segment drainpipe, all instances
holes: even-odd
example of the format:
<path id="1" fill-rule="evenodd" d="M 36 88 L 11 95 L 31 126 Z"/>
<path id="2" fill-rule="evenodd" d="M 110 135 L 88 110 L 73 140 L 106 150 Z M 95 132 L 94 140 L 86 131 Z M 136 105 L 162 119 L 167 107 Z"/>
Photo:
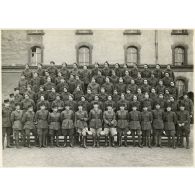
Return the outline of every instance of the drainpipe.
<path id="1" fill-rule="evenodd" d="M 158 64 L 158 30 L 155 30 L 155 63 Z"/>

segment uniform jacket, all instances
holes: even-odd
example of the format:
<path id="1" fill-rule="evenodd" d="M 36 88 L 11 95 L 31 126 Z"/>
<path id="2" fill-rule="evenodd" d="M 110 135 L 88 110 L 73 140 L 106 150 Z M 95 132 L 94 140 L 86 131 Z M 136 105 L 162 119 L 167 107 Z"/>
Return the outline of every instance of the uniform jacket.
<path id="1" fill-rule="evenodd" d="M 161 69 L 154 69 L 153 73 L 156 79 L 157 77 L 158 80 L 162 78 L 163 74 Z"/>
<path id="2" fill-rule="evenodd" d="M 71 92 L 62 92 L 61 95 L 61 99 L 64 101 L 68 101 L 70 93 Z"/>
<path id="3" fill-rule="evenodd" d="M 163 130 L 164 128 L 164 121 L 163 123 L 164 116 L 164 112 L 160 109 L 158 110 L 156 109 L 152 111 L 153 117 L 153 128 L 156 129 Z"/>
<path id="4" fill-rule="evenodd" d="M 116 86 L 116 85 L 119 81 L 119 77 L 115 75 L 112 75 L 110 78 L 110 82 L 114 85 L 112 86 Z"/>
<path id="5" fill-rule="evenodd" d="M 142 78 L 150 78 L 151 76 L 151 71 L 148 69 L 144 69 L 141 73 Z"/>
<path id="6" fill-rule="evenodd" d="M 41 83 L 41 81 L 40 77 L 35 77 L 31 79 L 31 81 L 32 91 L 37 92 L 39 91 L 39 87 Z"/>
<path id="7" fill-rule="evenodd" d="M 75 114 L 75 127 L 79 129 L 83 129 L 89 127 L 87 126 L 88 116 L 87 111 L 77 111 Z"/>
<path id="8" fill-rule="evenodd" d="M 141 103 L 137 100 L 138 101 L 132 101 L 130 102 L 130 106 L 129 107 L 131 108 L 128 108 L 132 111 L 133 106 L 136 106 L 137 107 L 137 111 L 140 111 L 141 107 Z"/>
<path id="9" fill-rule="evenodd" d="M 114 88 L 113 84 L 109 82 L 110 83 L 106 82 L 101 86 L 105 88 L 105 92 L 108 94 L 112 94 L 114 89 Z"/>
<path id="10" fill-rule="evenodd" d="M 33 106 L 33 109 L 35 109 L 35 102 L 31 99 L 24 99 L 24 101 L 23 99 L 21 103 L 21 107 L 23 110 L 27 110 L 28 108 L 28 106 Z"/>
<path id="11" fill-rule="evenodd" d="M 119 94 L 127 92 L 126 91 L 126 84 L 124 83 L 120 83 L 120 82 L 116 84 L 115 88 L 118 92 Z"/>
<path id="12" fill-rule="evenodd" d="M 61 100 L 55 100 L 54 102 L 53 100 L 51 107 L 56 106 L 57 106 L 58 110 L 61 111 L 64 109 L 64 102 Z"/>
<path id="13" fill-rule="evenodd" d="M 148 79 L 148 84 L 152 87 L 156 87 L 158 83 L 158 79 L 154 77 L 152 77 Z"/>
<path id="14" fill-rule="evenodd" d="M 179 124 L 184 123 L 184 128 L 188 129 L 189 131 L 190 127 L 190 115 L 188 111 L 187 110 L 181 111 L 181 110 L 177 112 L 177 123 Z"/>
<path id="15" fill-rule="evenodd" d="M 102 75 L 99 75 L 95 76 L 95 79 L 97 83 L 101 86 L 105 83 L 105 77 Z"/>
<path id="16" fill-rule="evenodd" d="M 45 109 L 48 110 L 50 109 L 50 105 L 48 101 L 46 100 L 42 100 L 44 101 L 38 101 L 37 104 L 37 110 L 40 110 L 41 105 L 45 105 Z"/>
<path id="17" fill-rule="evenodd" d="M 191 99 L 187 98 L 188 99 L 184 99 L 179 102 L 179 103 L 183 103 L 185 106 L 185 110 L 189 111 L 191 115 L 193 112 L 193 103 Z"/>
<path id="18" fill-rule="evenodd" d="M 68 80 L 70 76 L 70 73 L 68 69 L 66 68 L 68 67 L 63 67 L 58 71 L 60 71 L 62 75 L 65 79 L 66 80 Z"/>
<path id="19" fill-rule="evenodd" d="M 15 130 L 22 130 L 22 119 L 23 111 L 21 110 L 17 111 L 19 110 L 16 110 L 11 113 L 11 118 L 12 128 Z"/>
<path id="20" fill-rule="evenodd" d="M 136 68 L 132 68 L 130 72 L 131 77 L 135 79 L 135 77 L 136 79 L 139 71 L 137 68 Z"/>
<path id="21" fill-rule="evenodd" d="M 170 131 L 168 130 L 175 131 L 175 125 L 177 122 L 177 117 L 175 112 L 169 111 L 171 112 L 165 112 L 164 115 L 164 127 L 165 131 Z"/>
<path id="22" fill-rule="evenodd" d="M 130 84 L 132 79 L 133 78 L 129 75 L 125 75 L 123 78 L 124 83 L 126 84 Z"/>
<path id="23" fill-rule="evenodd" d="M 51 77 L 55 78 L 57 75 L 58 71 L 56 67 L 55 66 L 51 66 L 47 68 L 47 70 L 49 73 Z"/>
<path id="24" fill-rule="evenodd" d="M 151 125 L 153 118 L 152 113 L 148 111 L 145 111 L 141 112 L 141 129 L 144 130 L 152 130 L 152 126 Z"/>
<path id="25" fill-rule="evenodd" d="M 69 105 L 70 109 L 70 110 L 75 111 L 76 111 L 77 107 L 77 102 L 73 100 L 67 100 L 69 101 L 65 101 L 64 105 L 67 106 L 65 105 Z"/>
<path id="26" fill-rule="evenodd" d="M 21 94 L 17 94 L 13 97 L 15 97 L 14 100 L 15 98 L 15 103 L 19 103 L 20 104 L 23 99 L 23 96 Z"/>
<path id="27" fill-rule="evenodd" d="M 141 77 L 137 77 L 135 80 L 135 84 L 140 87 L 143 85 L 144 79 Z"/>
<path id="28" fill-rule="evenodd" d="M 32 71 L 29 69 L 24 69 L 26 70 L 22 71 L 22 75 L 24 75 L 27 80 L 30 81 L 33 75 Z"/>
<path id="29" fill-rule="evenodd" d="M 58 112 L 51 112 L 53 113 L 49 113 L 48 118 L 49 129 L 54 130 L 60 130 L 60 124 L 61 126 L 60 121 L 60 113 Z"/>
<path id="30" fill-rule="evenodd" d="M 12 109 L 9 107 L 2 106 L 2 127 L 11 127 L 11 115 Z"/>
<path id="31" fill-rule="evenodd" d="M 104 111 L 103 116 L 104 124 L 104 128 L 108 128 L 115 127 L 117 124 L 115 112 L 113 111 L 109 112 L 111 111 Z"/>
<path id="32" fill-rule="evenodd" d="M 118 110 L 116 113 L 117 127 L 121 129 L 125 129 L 128 128 L 129 123 L 128 122 L 128 117 L 129 119 L 128 112 L 129 111 L 125 110 L 124 111 Z"/>
<path id="33" fill-rule="evenodd" d="M 89 112 L 89 122 L 90 120 L 89 125 L 89 127 L 95 129 L 103 128 L 102 127 L 102 121 L 103 117 L 102 110 L 98 109 L 97 111 L 93 109 Z"/>
<path id="34" fill-rule="evenodd" d="M 28 83 L 26 79 L 20 79 L 18 85 L 20 93 L 23 94 L 26 92 L 27 85 Z"/>
<path id="35" fill-rule="evenodd" d="M 96 82 L 94 83 L 91 82 L 91 84 L 90 82 L 87 88 L 91 90 L 93 94 L 98 94 L 100 89 L 100 85 L 97 83 Z"/>
<path id="36" fill-rule="evenodd" d="M 100 91 L 99 97 L 100 101 L 105 102 L 107 99 L 108 94 L 106 93 L 101 93 Z"/>
<path id="37" fill-rule="evenodd" d="M 109 67 L 105 67 L 104 69 L 103 67 L 102 74 L 102 75 L 106 77 L 107 76 L 111 76 L 111 69 Z"/>
<path id="38" fill-rule="evenodd" d="M 66 87 L 68 90 L 68 84 L 65 82 L 62 82 L 58 83 L 56 87 L 56 91 L 59 93 L 62 93 L 64 91 L 64 87 Z"/>
<path id="39" fill-rule="evenodd" d="M 49 113 L 48 110 L 38 110 L 35 115 L 35 120 L 37 123 L 37 129 L 47 129 L 48 127 L 48 117 Z"/>
<path id="40" fill-rule="evenodd" d="M 73 129 L 74 127 L 74 112 L 71 110 L 63 110 L 65 111 L 61 112 L 62 129 Z"/>
<path id="41" fill-rule="evenodd" d="M 52 87 L 56 88 L 55 87 L 55 84 L 51 82 L 46 82 L 44 85 L 45 92 L 46 91 L 51 91 Z"/>
<path id="42" fill-rule="evenodd" d="M 141 121 L 141 115 L 140 111 L 136 111 L 138 110 L 134 111 L 131 111 L 129 114 L 129 118 L 130 124 L 129 122 L 130 128 L 130 130 L 141 130 L 140 119 Z"/>
<path id="43" fill-rule="evenodd" d="M 88 70 L 82 70 L 80 73 L 80 77 L 81 79 L 84 83 L 85 84 L 89 84 L 91 79 L 90 71 Z"/>
<path id="44" fill-rule="evenodd" d="M 23 127 L 24 129 L 28 129 L 31 130 L 35 129 L 35 124 L 34 126 L 35 118 L 35 114 L 32 110 L 32 112 L 28 111 L 24 113 L 22 118 L 22 122 L 24 126 Z"/>
<path id="45" fill-rule="evenodd" d="M 127 89 L 131 91 L 132 94 L 136 94 L 137 92 L 137 88 L 138 88 L 136 84 L 128 84 L 127 87 Z"/>
<path id="46" fill-rule="evenodd" d="M 143 84 L 141 87 L 142 93 L 147 93 L 145 92 L 149 93 L 151 89 L 150 85 L 146 84 Z"/>
<path id="47" fill-rule="evenodd" d="M 160 93 L 164 94 L 165 92 L 165 86 L 163 85 L 158 85 L 157 84 L 156 89 L 157 94 L 161 94 Z"/>

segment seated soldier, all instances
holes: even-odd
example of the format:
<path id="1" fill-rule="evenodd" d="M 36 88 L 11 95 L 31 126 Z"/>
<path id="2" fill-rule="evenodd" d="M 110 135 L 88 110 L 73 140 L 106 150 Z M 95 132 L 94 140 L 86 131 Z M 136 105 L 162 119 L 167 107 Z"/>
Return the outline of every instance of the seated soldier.
<path id="1" fill-rule="evenodd" d="M 100 86 L 97 82 L 96 84 L 96 81 L 94 77 L 92 77 L 91 82 L 89 84 L 87 88 L 87 90 L 90 89 L 93 95 L 94 94 L 98 94 L 100 90 Z"/>
<path id="2" fill-rule="evenodd" d="M 99 71 L 100 71 L 99 67 L 99 63 L 96 62 L 94 66 L 96 66 L 92 69 L 91 73 L 91 77 L 93 77 L 97 76 Z"/>
<path id="3" fill-rule="evenodd" d="M 95 77 L 96 82 L 101 86 L 105 83 L 105 76 L 103 76 L 101 71 L 98 71 L 98 75 L 96 76 Z"/>
<path id="4" fill-rule="evenodd" d="M 119 95 L 117 90 L 115 89 L 113 93 L 112 98 L 115 103 L 116 105 L 120 99 L 120 95 Z M 117 105 L 116 108 L 117 110 Z"/>
<path id="5" fill-rule="evenodd" d="M 101 86 L 106 90 L 104 91 L 108 94 L 113 94 L 114 87 L 112 83 L 110 81 L 109 77 L 106 77 L 105 79 L 105 83 Z"/>
<path id="6" fill-rule="evenodd" d="M 81 99 L 78 103 L 78 105 L 82 105 L 82 109 L 85 111 L 87 111 L 87 114 L 90 110 L 90 105 L 88 101 L 86 99 L 84 95 L 80 97 L 82 98 Z M 78 109 L 78 108 L 77 107 L 77 109 Z"/>
<path id="7" fill-rule="evenodd" d="M 116 74 L 114 70 L 112 70 L 112 73 L 110 77 L 110 82 L 113 84 L 114 88 L 119 81 L 119 78 Z"/>
<path id="8" fill-rule="evenodd" d="M 76 82 L 75 78 L 73 74 L 70 74 L 70 79 L 68 81 L 68 91 L 72 94 L 74 91 L 76 87 Z"/>
<path id="9" fill-rule="evenodd" d="M 41 105 L 44 105 L 46 110 L 48 110 L 49 112 L 50 108 L 50 105 L 48 101 L 46 99 L 45 101 L 45 96 L 43 95 L 41 95 L 39 100 L 37 102 L 37 111 L 41 109 Z"/>
<path id="10" fill-rule="evenodd" d="M 33 106 L 34 111 L 35 109 L 35 102 L 31 99 L 30 99 L 28 94 L 25 94 L 24 97 L 26 97 L 22 100 L 21 105 L 21 110 L 22 108 L 23 112 L 26 112 L 28 110 L 28 106 L 30 105 Z"/>
<path id="11" fill-rule="evenodd" d="M 119 79 L 119 83 L 117 83 L 115 88 L 118 92 L 119 94 L 127 92 L 126 91 L 126 85 L 123 81 L 123 79 L 121 76 Z"/>
<path id="12" fill-rule="evenodd" d="M 22 73 L 21 78 L 18 83 L 18 87 L 21 95 L 25 95 L 24 94 L 26 91 L 27 86 L 28 82 L 24 75 Z"/>
<path id="13" fill-rule="evenodd" d="M 170 87 L 170 83 L 174 80 L 168 75 L 170 74 L 166 72 L 164 78 L 162 79 L 163 81 L 163 85 L 164 83 L 165 87 Z"/>
<path id="14" fill-rule="evenodd" d="M 170 87 L 168 89 L 170 93 L 170 95 L 174 96 L 175 99 L 179 98 L 178 97 L 178 91 L 176 87 L 174 82 L 172 80 L 170 83 Z"/>
<path id="15" fill-rule="evenodd" d="M 131 84 L 127 85 L 127 89 L 129 89 L 130 90 L 132 94 L 136 94 L 137 92 L 137 88 L 138 88 L 136 84 L 135 85 L 135 81 L 133 78 L 131 81 Z"/>
<path id="16" fill-rule="evenodd" d="M 68 101 L 70 93 L 69 91 L 68 93 L 68 88 L 66 87 L 64 87 L 62 94 L 61 92 L 61 97 L 62 101 L 65 101 L 63 102 Z"/>
<path id="17" fill-rule="evenodd" d="M 66 83 L 63 77 L 59 80 L 61 81 L 57 84 L 56 88 L 56 92 L 61 93 L 64 91 L 64 87 L 66 87 L 68 90 L 68 83 Z"/>
<path id="18" fill-rule="evenodd" d="M 154 102 L 157 100 L 158 96 L 156 93 L 156 92 L 155 88 L 151 88 L 151 92 L 150 92 L 149 96 L 153 103 Z"/>
<path id="19" fill-rule="evenodd" d="M 41 79 L 38 74 L 39 73 L 35 72 L 33 74 L 33 78 L 31 79 L 30 84 L 32 87 L 32 92 L 33 90 L 36 94 L 39 90 L 39 88 L 41 84 Z"/>
<path id="20" fill-rule="evenodd" d="M 104 87 L 101 87 L 99 95 L 99 98 L 101 102 L 105 102 L 107 99 L 108 94 L 106 92 Z"/>
<path id="21" fill-rule="evenodd" d="M 150 94 L 146 93 L 144 94 L 144 98 L 141 103 L 141 109 L 144 109 L 142 108 L 147 107 L 147 110 L 150 111 L 151 111 L 153 107 L 153 103 L 151 99 L 150 100 L 149 95 Z"/>
<path id="22" fill-rule="evenodd" d="M 174 82 L 175 78 L 174 72 L 171 68 L 171 66 L 172 65 L 168 64 L 166 69 L 164 71 L 164 76 L 167 72 L 172 79 Z"/>
<path id="23" fill-rule="evenodd" d="M 131 78 L 130 74 L 128 70 L 125 71 L 125 77 L 124 75 L 123 80 L 126 85 L 131 83 L 132 76 Z"/>
<path id="24" fill-rule="evenodd" d="M 140 100 L 139 102 L 136 95 L 133 95 L 133 99 L 130 103 L 129 108 L 130 111 L 132 111 L 134 106 L 136 106 L 136 110 L 140 111 L 141 107 L 141 105 Z"/>
<path id="25" fill-rule="evenodd" d="M 51 82 L 51 77 L 49 77 L 48 76 L 47 81 L 44 85 L 44 89 L 47 93 L 47 97 L 49 95 L 53 87 L 54 88 L 55 88 L 55 84 Z"/>
<path id="26" fill-rule="evenodd" d="M 36 95 L 34 91 L 32 91 L 32 89 L 31 85 L 27 85 L 27 92 L 26 90 L 25 94 L 28 94 L 30 99 L 32 99 L 34 102 L 36 99 Z"/>
<path id="27" fill-rule="evenodd" d="M 80 85 L 78 85 L 74 91 L 73 94 L 75 102 L 76 101 L 78 101 L 82 98 L 80 97 L 84 95 L 84 94 L 82 89 Z"/>
<path id="28" fill-rule="evenodd" d="M 148 81 L 145 79 L 144 78 L 144 82 L 142 86 L 141 85 L 142 93 L 147 93 L 145 92 L 150 93 L 151 89 L 150 85 L 148 85 Z"/>
<path id="29" fill-rule="evenodd" d="M 68 101 L 65 101 L 65 105 L 68 105 L 70 110 L 73 110 L 71 111 L 75 112 L 77 108 L 77 102 L 73 100 L 73 95 L 70 94 L 69 97 Z"/>
<path id="30" fill-rule="evenodd" d="M 101 102 L 99 98 L 99 96 L 97 93 L 94 97 L 94 100 L 91 102 L 90 109 L 93 109 L 93 105 L 96 104 L 98 104 L 100 110 L 101 109 L 103 112 L 105 108 L 104 106 L 104 102 Z"/>
<path id="31" fill-rule="evenodd" d="M 165 86 L 163 85 L 163 81 L 161 80 L 159 80 L 159 84 L 156 86 L 156 90 L 157 94 L 161 94 L 160 93 L 164 94 L 165 92 Z"/>
<path id="32" fill-rule="evenodd" d="M 149 79 L 151 76 L 151 71 L 149 69 L 147 64 L 144 64 L 144 68 L 141 72 L 142 78 L 147 79 Z"/>
<path id="33" fill-rule="evenodd" d="M 94 99 L 94 94 L 92 94 L 92 92 L 90 88 L 89 89 L 88 87 L 87 92 L 85 96 L 85 98 L 90 104 Z"/>
<path id="34" fill-rule="evenodd" d="M 71 70 L 71 74 L 75 77 L 80 74 L 79 73 L 79 72 L 77 63 L 74 63 L 73 65 L 73 69 Z"/>
<path id="35" fill-rule="evenodd" d="M 112 100 L 112 96 L 110 95 L 108 95 L 107 100 L 106 102 L 105 100 L 105 109 L 109 106 L 111 106 L 112 107 L 115 112 L 117 107 L 115 101 Z"/>
<path id="36" fill-rule="evenodd" d="M 54 108 L 52 107 L 57 107 L 58 111 L 61 112 L 64 110 L 64 102 L 61 100 L 60 95 L 61 94 L 56 94 L 56 99 L 52 102 L 51 107 Z"/>
<path id="37" fill-rule="evenodd" d="M 107 61 L 104 63 L 104 67 L 102 71 L 102 75 L 106 77 L 112 76 L 111 75 L 111 69 L 109 67 L 109 63 Z"/>

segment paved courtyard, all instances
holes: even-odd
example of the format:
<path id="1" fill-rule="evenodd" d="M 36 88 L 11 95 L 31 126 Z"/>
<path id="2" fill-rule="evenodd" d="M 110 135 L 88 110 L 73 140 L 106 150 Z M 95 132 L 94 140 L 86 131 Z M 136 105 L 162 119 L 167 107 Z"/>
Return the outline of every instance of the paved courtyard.
<path id="1" fill-rule="evenodd" d="M 175 149 L 163 147 L 164 148 L 153 148 L 151 149 L 147 148 L 129 147 L 113 148 L 109 147 L 107 148 L 103 147 L 97 148 L 90 148 L 85 149 L 77 147 L 71 148 L 45 148 L 41 149 L 34 147 L 30 149 L 26 148 L 18 149 L 13 148 L 11 149 L 5 149 L 3 152 L 3 165 L 6 167 L 26 167 L 30 166 L 37 167 L 41 167 L 45 166 L 50 167 L 107 167 L 115 167 L 148 166 L 193 166 L 193 156 L 192 139 L 191 135 L 191 149 L 179 148 Z"/>

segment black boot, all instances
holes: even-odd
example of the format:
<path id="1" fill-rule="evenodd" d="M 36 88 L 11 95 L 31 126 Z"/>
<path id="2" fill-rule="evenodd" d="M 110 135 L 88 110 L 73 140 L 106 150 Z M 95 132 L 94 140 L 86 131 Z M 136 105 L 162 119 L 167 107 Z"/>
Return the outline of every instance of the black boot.
<path id="1" fill-rule="evenodd" d="M 39 148 L 43 147 L 42 146 L 42 135 L 40 135 L 38 136 L 39 140 Z"/>
<path id="2" fill-rule="evenodd" d="M 186 149 L 190 149 L 189 142 L 189 136 L 186 136 Z"/>
<path id="3" fill-rule="evenodd" d="M 46 147 L 46 135 L 43 135 L 43 140 L 42 138 L 43 143 L 42 144 L 45 149 Z"/>
<path id="4" fill-rule="evenodd" d="M 30 148 L 31 148 L 30 141 L 30 135 L 27 135 L 27 147 Z"/>
<path id="5" fill-rule="evenodd" d="M 101 137 L 97 136 L 97 141 L 96 139 L 97 143 L 97 147 L 99 148 L 100 146 L 100 142 L 99 144 L 100 138 Z"/>
<path id="6" fill-rule="evenodd" d="M 10 142 L 10 135 L 7 135 L 7 148 L 12 148 Z M 3 145 L 4 147 L 4 143 L 3 141 Z"/>
<path id="7" fill-rule="evenodd" d="M 51 136 L 51 147 L 54 147 L 53 141 L 54 143 L 54 138 L 55 137 Z"/>
<path id="8" fill-rule="evenodd" d="M 112 146 L 112 147 L 116 147 L 115 146 L 114 136 L 111 136 L 111 140 L 112 144 L 111 142 Z"/>
<path id="9" fill-rule="evenodd" d="M 57 134 L 56 137 L 56 146 L 59 147 L 60 147 L 59 142 L 59 138 Z"/>
<path id="10" fill-rule="evenodd" d="M 143 145 L 141 143 L 141 137 L 142 136 L 138 135 L 138 144 L 140 148 L 143 148 Z"/>
<path id="11" fill-rule="evenodd" d="M 86 136 L 83 136 L 83 147 L 86 148 L 87 148 L 86 143 Z"/>
<path id="12" fill-rule="evenodd" d="M 64 143 L 63 147 L 66 147 L 67 145 L 67 136 L 64 136 Z"/>
<path id="13" fill-rule="evenodd" d="M 95 149 L 96 145 L 96 136 L 93 136 L 93 146 Z"/>
<path id="14" fill-rule="evenodd" d="M 122 143 L 122 139 L 121 135 L 118 135 L 118 146 L 121 147 Z"/>
<path id="15" fill-rule="evenodd" d="M 109 146 L 108 145 L 108 136 L 105 136 L 105 147 Z"/>
<path id="16" fill-rule="evenodd" d="M 135 140 L 135 134 L 133 133 L 132 137 L 133 143 L 133 147 L 137 146 L 136 145 Z"/>
<path id="17" fill-rule="evenodd" d="M 151 148 L 151 137 L 149 135 L 148 140 L 148 147 Z"/>
<path id="18" fill-rule="evenodd" d="M 82 136 L 80 136 L 80 147 L 83 147 L 84 139 L 84 137 Z"/>
<path id="19" fill-rule="evenodd" d="M 172 139 L 172 143 L 173 149 L 176 149 L 175 140 L 175 136 L 173 136 Z"/>
<path id="20" fill-rule="evenodd" d="M 124 138 L 124 143 L 125 147 L 129 146 L 127 144 L 127 135 L 125 135 Z"/>

